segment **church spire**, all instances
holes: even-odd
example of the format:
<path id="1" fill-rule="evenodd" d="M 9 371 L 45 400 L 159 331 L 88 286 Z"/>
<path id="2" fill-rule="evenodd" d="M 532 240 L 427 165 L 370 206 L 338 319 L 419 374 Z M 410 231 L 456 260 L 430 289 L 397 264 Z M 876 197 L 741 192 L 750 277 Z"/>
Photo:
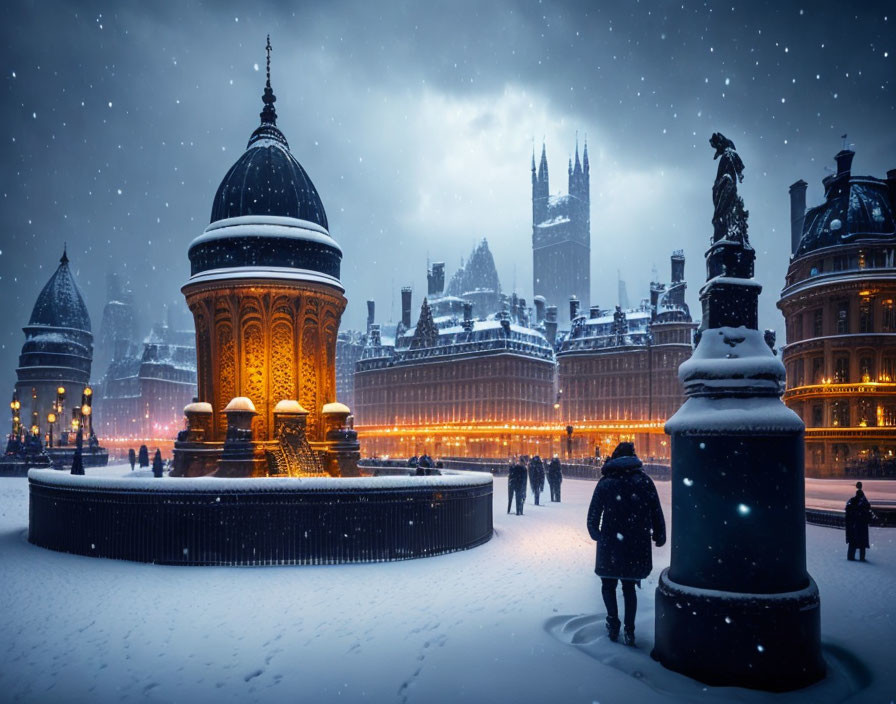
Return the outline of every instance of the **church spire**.
<path id="1" fill-rule="evenodd" d="M 538 172 L 538 180 L 546 182 L 548 179 L 548 168 L 546 156 L 546 149 L 544 141 L 543 141 L 541 157 Z"/>
<path id="2" fill-rule="evenodd" d="M 587 143 L 587 133 L 584 141 L 583 164 L 583 168 L 586 175 L 587 175 L 590 169 L 589 164 L 588 150 Z"/>
<path id="3" fill-rule="evenodd" d="M 576 132 L 576 137 L 575 160 L 575 164 L 574 173 L 580 173 L 582 169 L 579 156 L 578 132 Z"/>
<path id="4" fill-rule="evenodd" d="M 62 255 L 60 259 L 60 264 L 65 265 L 69 264 L 69 260 L 67 256 L 67 243 L 68 242 L 64 243 L 64 250 Z"/>
<path id="5" fill-rule="evenodd" d="M 264 108 L 260 114 L 262 124 L 276 125 L 277 115 L 274 106 L 276 99 L 271 86 L 270 73 L 270 61 L 272 48 L 270 42 L 270 36 L 267 34 L 266 53 L 266 83 L 262 99 L 264 104 Z"/>

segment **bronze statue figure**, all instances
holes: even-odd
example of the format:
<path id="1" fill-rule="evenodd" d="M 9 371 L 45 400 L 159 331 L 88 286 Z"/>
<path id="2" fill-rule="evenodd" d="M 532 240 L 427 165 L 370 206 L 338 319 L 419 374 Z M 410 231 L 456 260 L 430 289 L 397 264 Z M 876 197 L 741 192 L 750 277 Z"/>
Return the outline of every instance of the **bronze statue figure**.
<path id="1" fill-rule="evenodd" d="M 712 134 L 709 144 L 717 150 L 713 159 L 721 158 L 712 192 L 715 210 L 712 221 L 714 228 L 713 242 L 725 240 L 748 245 L 747 230 L 748 211 L 744 209 L 743 199 L 737 194 L 737 183 L 743 181 L 744 164 L 735 150 L 735 144 L 719 132 Z"/>

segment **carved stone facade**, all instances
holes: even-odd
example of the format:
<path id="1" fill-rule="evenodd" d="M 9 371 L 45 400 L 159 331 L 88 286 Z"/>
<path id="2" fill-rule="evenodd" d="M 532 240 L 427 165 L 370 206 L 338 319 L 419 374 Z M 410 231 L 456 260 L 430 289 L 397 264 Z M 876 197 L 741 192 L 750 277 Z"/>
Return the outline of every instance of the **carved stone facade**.
<path id="1" fill-rule="evenodd" d="M 210 403 L 213 410 L 212 441 L 223 442 L 227 423 L 223 410 L 232 397 L 243 396 L 250 398 L 258 411 L 252 422 L 253 438 L 257 441 L 273 440 L 273 409 L 280 400 L 296 399 L 308 410 L 307 435 L 311 442 L 322 442 L 324 438 L 321 416 L 323 404 L 335 401 L 335 365 L 329 362 L 334 356 L 338 323 L 347 300 L 331 288 L 299 281 L 272 282 L 248 279 L 236 281 L 230 280 L 186 285 L 184 292 L 196 322 L 198 359 L 209 362 L 200 364 L 198 400 Z"/>

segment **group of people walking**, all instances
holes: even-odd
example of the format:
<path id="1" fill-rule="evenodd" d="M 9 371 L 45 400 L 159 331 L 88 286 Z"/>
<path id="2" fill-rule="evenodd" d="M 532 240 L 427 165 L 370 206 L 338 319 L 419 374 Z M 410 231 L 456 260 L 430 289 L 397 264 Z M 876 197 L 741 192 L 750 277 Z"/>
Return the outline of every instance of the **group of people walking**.
<path id="1" fill-rule="evenodd" d="M 560 488 L 563 481 L 561 464 L 557 455 L 552 459 L 546 469 L 543 461 L 539 455 L 535 455 L 527 461 L 522 455 L 511 466 L 508 473 L 508 508 L 506 512 L 510 513 L 515 499 L 516 505 L 516 515 L 523 515 L 523 507 L 525 502 L 527 481 L 532 491 L 535 505 L 541 505 L 540 500 L 546 479 L 550 489 L 551 502 L 560 502 Z"/>

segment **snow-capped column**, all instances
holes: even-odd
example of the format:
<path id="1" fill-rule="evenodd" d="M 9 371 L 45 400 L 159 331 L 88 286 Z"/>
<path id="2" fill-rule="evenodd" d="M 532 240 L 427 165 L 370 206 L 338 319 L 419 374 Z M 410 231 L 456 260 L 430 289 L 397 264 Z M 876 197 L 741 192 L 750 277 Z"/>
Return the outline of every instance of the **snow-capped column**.
<path id="1" fill-rule="evenodd" d="M 715 232 L 707 257 L 707 281 L 700 293 L 704 313 L 694 354 L 678 371 L 688 399 L 665 426 L 672 439 L 672 538 L 670 567 L 662 573 L 656 594 L 656 638 L 653 656 L 669 668 L 713 685 L 731 685 L 779 691 L 801 688 L 825 676 L 820 647 L 819 591 L 806 570 L 804 484 L 804 423 L 782 403 L 785 369 L 756 323 L 760 285 L 752 279 L 755 254 L 747 239 L 747 213 L 735 189 L 744 169 L 731 141 L 716 133 L 710 141 L 721 159 L 713 191 Z"/>

